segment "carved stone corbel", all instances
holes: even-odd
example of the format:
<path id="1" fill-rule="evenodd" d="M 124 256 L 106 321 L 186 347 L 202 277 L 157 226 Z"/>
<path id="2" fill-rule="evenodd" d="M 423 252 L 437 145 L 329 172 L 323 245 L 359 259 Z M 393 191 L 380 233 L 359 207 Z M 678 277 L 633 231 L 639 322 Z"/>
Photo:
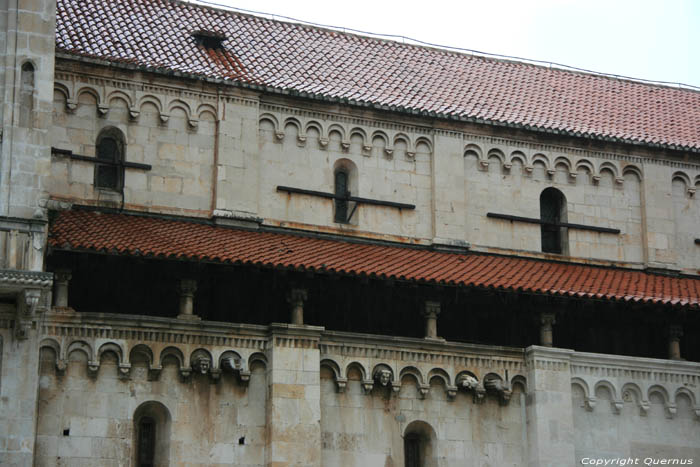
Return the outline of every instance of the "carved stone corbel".
<path id="1" fill-rule="evenodd" d="M 249 383 L 251 374 L 250 371 L 244 370 L 240 370 L 238 374 L 240 380 L 242 384 L 246 385 Z"/>
<path id="2" fill-rule="evenodd" d="M 191 130 L 195 130 L 198 128 L 199 120 L 195 118 L 189 118 L 188 121 L 188 125 Z"/>
<path id="3" fill-rule="evenodd" d="M 595 396 L 590 396 L 588 397 L 584 397 L 584 405 L 587 411 L 592 411 L 596 408 L 597 400 Z"/>
<path id="4" fill-rule="evenodd" d="M 32 321 L 41 297 L 41 289 L 25 289 L 19 294 L 18 301 L 14 332 L 15 338 L 22 340 L 28 338 L 29 331 L 32 326 Z"/>
<path id="5" fill-rule="evenodd" d="M 349 150 L 351 143 L 350 141 L 346 140 L 342 140 L 340 144 L 343 151 L 346 152 Z"/>
<path id="6" fill-rule="evenodd" d="M 321 149 L 325 149 L 328 147 L 329 143 L 329 139 L 324 137 L 320 137 L 318 141 L 319 145 Z"/>
<path id="7" fill-rule="evenodd" d="M 160 113 L 159 115 L 160 121 L 162 125 L 166 125 L 168 123 L 170 116 L 169 114 L 165 113 Z"/>
<path id="8" fill-rule="evenodd" d="M 619 185 L 623 185 L 624 183 L 624 178 L 622 177 L 615 177 L 615 183 Z"/>
<path id="9" fill-rule="evenodd" d="M 344 393 L 346 389 L 347 385 L 347 378 L 344 378 L 340 377 L 335 380 L 337 393 Z"/>
<path id="10" fill-rule="evenodd" d="M 527 175 L 531 175 L 532 174 L 534 170 L 534 166 L 530 165 L 526 165 L 525 167 L 524 165 L 524 169 Z"/>
<path id="11" fill-rule="evenodd" d="M 392 383 L 392 392 L 396 394 L 398 394 L 399 393 L 401 389 L 401 385 L 399 381 L 395 381 L 393 382 Z"/>
<path id="12" fill-rule="evenodd" d="M 204 351 L 198 350 L 192 355 L 191 360 L 191 366 L 193 371 L 200 374 L 205 375 L 211 371 L 212 365 L 211 357 Z"/>
<path id="13" fill-rule="evenodd" d="M 380 386 L 385 387 L 389 386 L 392 382 L 393 378 L 392 372 L 387 368 L 380 368 L 374 371 L 373 377 L 374 381 Z"/>
<path id="14" fill-rule="evenodd" d="M 150 366 L 148 373 L 147 379 L 150 381 L 157 381 L 160 377 L 160 376 L 162 370 L 162 366 L 158 365 L 159 366 Z"/>
<path id="15" fill-rule="evenodd" d="M 450 401 L 454 400 L 456 397 L 458 390 L 457 386 L 448 386 L 447 385 L 446 390 L 447 399 Z"/>
<path id="16" fill-rule="evenodd" d="M 414 160 L 416 155 L 416 151 L 412 150 L 407 150 L 406 153 L 406 157 L 410 160 Z"/>
<path id="17" fill-rule="evenodd" d="M 96 377 L 98 373 L 100 365 L 100 361 L 89 361 L 87 365 L 88 377 L 89 375 L 92 379 Z"/>
<path id="18" fill-rule="evenodd" d="M 510 171 L 512 168 L 512 163 L 503 163 L 503 169 L 506 171 Z"/>
<path id="19" fill-rule="evenodd" d="M 66 368 L 67 370 L 67 363 L 65 359 L 57 358 L 55 364 L 56 374 L 59 376 L 63 376 L 65 373 Z"/>
<path id="20" fill-rule="evenodd" d="M 300 147 L 304 147 L 306 143 L 307 139 L 307 138 L 306 134 L 302 133 L 299 133 L 297 136 L 297 145 Z"/>
<path id="21" fill-rule="evenodd" d="M 666 417 L 670 419 L 674 418 L 677 412 L 677 408 L 676 404 L 670 403 L 668 402 L 664 404 L 664 406 L 666 413 Z"/>
<path id="22" fill-rule="evenodd" d="M 73 99 L 66 99 L 66 111 L 71 114 L 74 113 L 77 108 L 78 103 L 77 100 Z"/>
<path id="23" fill-rule="evenodd" d="M 211 380 L 212 383 L 217 383 L 219 382 L 221 377 L 222 371 L 221 369 L 216 369 L 212 368 L 209 372 L 209 376 Z"/>
<path id="24" fill-rule="evenodd" d="M 555 175 L 556 171 L 555 169 L 550 169 L 552 168 L 548 169 L 547 168 L 546 172 L 549 178 L 553 177 Z"/>
<path id="25" fill-rule="evenodd" d="M 370 394 L 372 390 L 374 387 L 374 380 L 363 380 L 362 383 L 362 387 L 364 391 L 365 394 Z"/>
<path id="26" fill-rule="evenodd" d="M 601 178 L 601 176 L 599 175 L 594 175 L 593 174 L 592 179 L 593 184 L 598 184 L 600 182 Z"/>
<path id="27" fill-rule="evenodd" d="M 700 406 L 694 406 L 693 408 L 693 412 L 695 416 L 696 419 L 700 420 Z"/>
<path id="28" fill-rule="evenodd" d="M 425 399 L 425 398 L 428 394 L 430 390 L 430 385 L 425 383 L 421 384 L 418 389 L 420 399 Z"/>
<path id="29" fill-rule="evenodd" d="M 118 374 L 119 378 L 125 380 L 130 378 L 130 375 L 131 365 L 127 363 L 120 363 L 118 367 Z"/>
<path id="30" fill-rule="evenodd" d="M 140 115 L 140 111 L 138 107 L 133 106 L 131 107 L 130 107 L 128 111 L 130 120 L 135 121 L 137 121 Z"/>
<path id="31" fill-rule="evenodd" d="M 97 113 L 100 118 L 102 118 L 106 117 L 109 111 L 109 106 L 105 104 L 101 103 L 97 105 Z"/>
<path id="32" fill-rule="evenodd" d="M 624 405 L 624 401 L 619 399 L 617 400 L 612 400 L 611 402 L 611 406 L 614 414 L 618 415 L 620 414 L 622 410 Z"/>
<path id="33" fill-rule="evenodd" d="M 371 155 L 372 145 L 363 144 L 362 147 L 362 155 L 366 157 L 370 157 Z"/>
<path id="34" fill-rule="evenodd" d="M 284 140 L 285 136 L 285 132 L 283 131 L 275 131 L 275 136 L 278 142 L 280 142 Z"/>
<path id="35" fill-rule="evenodd" d="M 484 159 L 480 160 L 479 161 L 479 166 L 482 171 L 487 171 L 489 166 L 489 161 L 487 160 L 482 160 Z"/>
<path id="36" fill-rule="evenodd" d="M 639 402 L 640 414 L 642 416 L 646 416 L 648 413 L 650 409 L 650 402 L 646 400 L 642 400 Z"/>
<path id="37" fill-rule="evenodd" d="M 391 147 L 385 147 L 384 150 L 385 155 L 389 158 L 393 157 L 394 149 Z"/>
<path id="38" fill-rule="evenodd" d="M 180 377 L 183 382 L 184 382 L 188 381 L 192 374 L 192 369 L 188 367 L 181 367 L 179 371 Z"/>
<path id="39" fill-rule="evenodd" d="M 509 382 L 494 378 L 484 381 L 484 388 L 489 391 L 497 393 L 499 397 L 499 401 L 501 405 L 507 405 L 509 402 L 512 395 L 512 389 Z"/>

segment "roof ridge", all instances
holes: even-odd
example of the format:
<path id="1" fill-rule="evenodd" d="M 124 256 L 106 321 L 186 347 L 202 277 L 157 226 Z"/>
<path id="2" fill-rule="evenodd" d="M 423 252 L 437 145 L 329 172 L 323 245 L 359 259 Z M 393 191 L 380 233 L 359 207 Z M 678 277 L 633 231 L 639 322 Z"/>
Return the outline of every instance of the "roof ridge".
<path id="1" fill-rule="evenodd" d="M 327 25 L 281 15 L 239 8 L 206 0 L 163 0 L 169 2 L 227 13 L 232 13 L 267 21 L 292 25 L 314 30 L 325 31 L 408 47 L 414 47 L 452 54 L 502 62 L 531 66 L 548 70 L 557 70 L 567 73 L 578 74 L 665 88 L 700 93 L 700 87 L 685 83 L 641 78 L 597 71 L 545 60 L 527 58 L 494 53 L 454 46 L 432 43 L 401 35 L 375 33 L 342 26 Z M 401 42 L 397 39 L 404 39 L 413 43 Z"/>

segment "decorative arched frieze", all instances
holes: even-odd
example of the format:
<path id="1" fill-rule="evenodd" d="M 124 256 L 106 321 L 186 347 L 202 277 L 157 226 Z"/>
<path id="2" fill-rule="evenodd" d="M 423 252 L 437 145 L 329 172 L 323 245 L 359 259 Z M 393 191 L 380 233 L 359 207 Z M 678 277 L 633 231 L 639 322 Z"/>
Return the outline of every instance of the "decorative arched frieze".
<path id="1" fill-rule="evenodd" d="M 544 169 L 546 174 L 551 177 L 554 173 L 554 170 L 550 162 L 549 157 L 542 153 L 537 153 L 532 156 L 530 160 L 530 164 L 526 168 L 526 172 L 533 172 L 535 164 L 541 164 Z"/>
<path id="2" fill-rule="evenodd" d="M 421 148 L 425 147 L 427 154 L 431 156 L 433 153 L 433 144 L 430 138 L 424 136 L 420 136 L 416 138 L 414 145 L 414 150 L 416 154 L 419 153 Z"/>
<path id="3" fill-rule="evenodd" d="M 374 142 L 378 139 L 383 141 L 384 145 L 382 149 L 384 153 L 387 157 L 393 157 L 393 146 L 389 137 L 385 131 L 379 130 L 375 130 L 372 134 L 371 140 L 372 142 L 372 146 L 375 146 Z"/>
<path id="4" fill-rule="evenodd" d="M 650 408 L 650 404 L 648 400 L 641 389 L 638 385 L 634 383 L 628 382 L 622 386 L 621 393 L 621 399 L 625 402 L 632 402 L 636 403 L 639 407 L 641 416 L 646 416 Z"/>
<path id="5" fill-rule="evenodd" d="M 84 353 L 87 357 L 88 366 L 88 370 L 89 374 L 95 374 L 99 368 L 99 363 L 95 359 L 95 353 L 93 348 L 88 342 L 81 340 L 72 340 L 68 345 L 64 355 L 66 360 L 69 361 L 70 357 L 73 352 L 80 352 Z"/>
<path id="6" fill-rule="evenodd" d="M 584 380 L 577 377 L 571 378 L 571 385 L 579 387 L 583 391 L 584 397 L 584 406 L 587 411 L 593 411 L 597 403 L 596 397 L 590 393 L 588 383 Z"/>
<path id="7" fill-rule="evenodd" d="M 492 162 L 492 159 L 496 160 L 494 161 L 499 171 L 505 165 L 506 161 L 505 155 L 501 150 L 496 148 L 491 148 L 488 153 L 485 161 L 480 161 L 480 167 L 487 171 Z"/>
<path id="8" fill-rule="evenodd" d="M 612 411 L 616 414 L 620 414 L 623 406 L 623 400 L 619 398 L 618 399 L 617 390 L 613 383 L 609 381 L 605 380 L 600 380 L 595 384 L 594 391 L 595 396 L 598 398 L 598 393 L 599 389 L 603 388 L 610 392 L 610 402 Z"/>
<path id="9" fill-rule="evenodd" d="M 472 392 L 474 403 L 479 403 L 483 401 L 486 393 L 483 383 L 478 378 L 475 374 L 469 371 L 461 371 L 455 379 L 457 387 L 465 391 Z"/>
<path id="10" fill-rule="evenodd" d="M 97 112 L 100 117 L 106 116 L 109 109 L 109 107 L 104 98 L 102 90 L 92 86 L 87 85 L 83 85 L 75 92 L 76 100 L 78 100 L 82 94 L 87 94 L 91 96 L 95 99 L 96 107 Z"/>
<path id="11" fill-rule="evenodd" d="M 648 390 L 647 394 L 649 399 L 651 400 L 653 394 L 657 394 L 661 396 L 664 402 L 664 407 L 667 418 L 674 418 L 677 412 L 677 407 L 674 401 L 671 400 L 669 393 L 666 388 L 660 385 L 652 385 Z"/>
<path id="12" fill-rule="evenodd" d="M 610 161 L 603 161 L 598 167 L 598 173 L 599 177 L 598 180 L 600 180 L 600 176 L 602 176 L 603 172 L 608 171 L 612 174 L 615 184 L 619 185 L 623 185 L 624 179 L 620 175 L 620 171 L 616 164 Z"/>
<path id="13" fill-rule="evenodd" d="M 390 387 L 394 393 L 398 393 L 400 390 L 400 380 L 396 379 L 396 374 L 389 364 L 383 363 L 378 363 L 372 370 L 372 380 L 374 381 L 375 387 Z"/>
<path id="14" fill-rule="evenodd" d="M 195 113 L 196 117 L 200 120 L 204 120 L 204 115 L 210 115 L 214 121 L 218 121 L 219 117 L 217 109 L 214 105 L 206 103 L 200 103 L 197 108 Z"/>
<path id="15" fill-rule="evenodd" d="M 283 131 L 286 137 L 287 132 L 287 128 L 291 126 L 295 131 L 296 135 L 296 139 L 297 145 L 301 147 L 306 144 L 306 133 L 304 132 L 302 123 L 295 117 L 287 117 L 284 121 L 283 127 Z"/>
<path id="16" fill-rule="evenodd" d="M 57 374 L 62 375 L 65 371 L 67 366 L 66 361 L 63 356 L 61 352 L 61 347 L 60 343 L 56 340 L 52 338 L 45 338 L 40 342 L 39 349 L 40 351 L 45 348 L 51 349 L 54 353 L 55 363 L 55 367 Z"/>
<path id="17" fill-rule="evenodd" d="M 97 368 L 93 370 L 89 365 L 90 373 L 95 376 L 101 364 L 103 355 L 107 352 L 112 352 L 117 357 L 118 365 L 118 373 L 120 378 L 128 378 L 131 366 L 132 365 L 124 360 L 126 352 L 124 350 L 122 344 L 112 341 L 99 344 L 96 362 Z"/>
<path id="18" fill-rule="evenodd" d="M 180 99 L 173 99 L 168 105 L 168 115 L 172 114 L 173 110 L 178 109 L 184 112 L 187 120 L 188 126 L 191 130 L 196 130 L 198 126 L 199 120 L 194 115 L 191 106 L 186 102 Z"/>
<path id="19" fill-rule="evenodd" d="M 366 394 L 369 394 L 373 388 L 374 383 L 370 376 L 369 372 L 365 365 L 357 361 L 352 361 L 346 365 L 345 376 L 349 374 L 351 370 L 355 369 L 360 373 L 361 377 L 361 382 L 363 389 Z"/>
<path id="20" fill-rule="evenodd" d="M 691 197 L 695 195 L 696 191 L 696 185 L 691 181 L 691 177 L 685 172 L 681 171 L 675 171 L 672 176 L 672 182 L 679 181 L 683 183 L 684 187 L 683 189 L 684 193 Z"/>
<path id="21" fill-rule="evenodd" d="M 338 393 L 343 393 L 347 386 L 347 379 L 344 375 L 341 366 L 334 360 L 329 358 L 321 359 L 320 366 L 327 368 L 332 372 Z"/>
<path id="22" fill-rule="evenodd" d="M 259 116 L 258 123 L 258 128 L 261 128 L 263 122 L 269 122 L 272 126 L 275 137 L 275 141 L 280 142 L 284 139 L 285 133 L 280 129 L 280 125 L 278 117 L 270 113 L 263 113 Z"/>
<path id="23" fill-rule="evenodd" d="M 403 142 L 407 148 L 405 150 L 406 158 L 411 160 L 415 158 L 416 151 L 411 139 L 406 133 L 401 132 L 397 132 L 393 138 L 393 146 L 396 147 L 398 143 Z"/>
<path id="24" fill-rule="evenodd" d="M 422 400 L 429 393 L 430 385 L 424 381 L 426 381 L 421 371 L 417 368 L 413 366 L 407 366 L 402 368 L 399 374 L 399 381 L 402 382 L 405 377 L 410 377 L 414 378 L 416 383 L 419 395 Z"/>
<path id="25" fill-rule="evenodd" d="M 512 387 L 509 380 L 496 373 L 487 373 L 483 379 L 483 385 L 487 392 L 494 393 L 499 399 L 500 405 L 507 405 L 511 399 L 512 393 Z"/>
<path id="26" fill-rule="evenodd" d="M 337 133 L 340 137 L 340 144 L 343 152 L 347 152 L 350 147 L 350 142 L 347 136 L 347 132 L 345 128 L 341 124 L 337 123 L 333 123 L 328 126 L 326 138 L 330 141 L 332 133 Z"/>
<path id="27" fill-rule="evenodd" d="M 352 138 L 357 135 L 361 138 L 361 151 L 362 155 L 367 157 L 371 156 L 371 147 L 372 149 L 371 143 L 369 140 L 367 132 L 363 129 L 359 127 L 353 127 L 349 132 L 349 139 L 353 139 Z"/>
<path id="28" fill-rule="evenodd" d="M 453 385 L 449 374 L 444 369 L 438 368 L 432 368 L 428 373 L 427 380 L 429 385 L 434 378 L 440 380 L 445 390 L 448 400 L 453 400 L 456 396 L 458 389 L 456 385 Z"/>

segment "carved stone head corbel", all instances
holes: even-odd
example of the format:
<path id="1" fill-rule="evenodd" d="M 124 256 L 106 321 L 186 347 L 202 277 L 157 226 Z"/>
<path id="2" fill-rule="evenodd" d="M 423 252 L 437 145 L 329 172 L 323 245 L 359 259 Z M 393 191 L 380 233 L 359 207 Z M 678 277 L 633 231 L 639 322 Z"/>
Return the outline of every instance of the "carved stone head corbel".
<path id="1" fill-rule="evenodd" d="M 203 375 L 208 373 L 212 367 L 211 358 L 204 350 L 198 350 L 193 353 L 191 360 L 191 365 L 194 371 Z"/>

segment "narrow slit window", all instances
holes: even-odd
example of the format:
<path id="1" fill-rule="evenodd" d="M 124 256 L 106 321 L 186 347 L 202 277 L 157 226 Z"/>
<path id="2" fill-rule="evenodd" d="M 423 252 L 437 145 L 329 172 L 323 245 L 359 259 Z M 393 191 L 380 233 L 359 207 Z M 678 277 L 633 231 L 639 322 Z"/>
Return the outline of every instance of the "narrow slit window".
<path id="1" fill-rule="evenodd" d="M 404 449 L 405 467 L 422 467 L 421 456 L 421 440 L 419 436 L 415 434 L 410 434 L 405 437 L 404 442 Z"/>
<path id="2" fill-rule="evenodd" d="M 566 200 L 562 192 L 554 188 L 547 188 L 541 193 L 540 200 L 541 239 L 542 251 L 548 253 L 563 254 L 567 254 L 567 239 L 568 233 L 566 228 L 560 225 L 566 222 Z"/>
<path id="3" fill-rule="evenodd" d="M 154 420 L 151 417 L 143 416 L 139 422 L 138 427 L 138 444 L 137 448 L 138 456 L 138 467 L 154 467 L 156 436 L 156 425 Z"/>
<path id="4" fill-rule="evenodd" d="M 121 189 L 123 182 L 124 168 L 122 164 L 124 158 L 123 149 L 123 139 L 117 130 L 112 129 L 101 133 L 97 140 L 96 155 L 98 160 L 106 163 L 97 163 L 95 169 L 95 187 L 117 190 Z"/>
<path id="5" fill-rule="evenodd" d="M 348 202 L 347 197 L 349 196 L 348 187 L 348 174 L 343 170 L 338 170 L 335 174 L 335 195 L 342 198 L 335 198 L 335 222 L 340 223 L 348 223 Z"/>

